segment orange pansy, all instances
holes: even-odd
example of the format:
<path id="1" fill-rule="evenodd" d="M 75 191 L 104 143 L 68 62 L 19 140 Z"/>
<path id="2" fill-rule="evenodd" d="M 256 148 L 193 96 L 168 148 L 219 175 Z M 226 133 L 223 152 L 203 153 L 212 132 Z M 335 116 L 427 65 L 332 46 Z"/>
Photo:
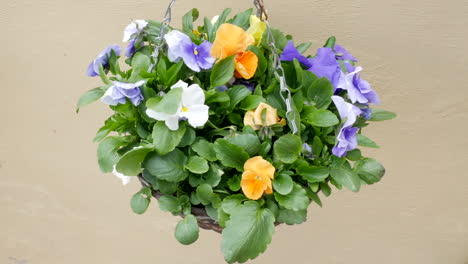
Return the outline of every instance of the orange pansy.
<path id="1" fill-rule="evenodd" d="M 256 156 L 246 161 L 244 165 L 244 170 L 241 181 L 241 185 L 243 192 L 247 198 L 254 200 L 258 200 L 263 194 L 263 193 L 270 194 L 272 193 L 272 181 L 271 181 L 274 177 L 275 169 L 272 164 L 265 160 L 260 156 Z"/>
<path id="2" fill-rule="evenodd" d="M 251 51 L 247 51 L 248 46 L 253 45 L 255 41 L 254 37 L 241 28 L 235 25 L 225 23 L 220 26 L 216 33 L 216 38 L 211 49 L 211 56 L 215 58 L 221 59 L 235 54 L 235 67 L 236 71 L 235 73 L 236 77 L 241 78 L 248 79 L 252 78 L 256 71 L 258 64 L 258 57 Z"/>
<path id="3" fill-rule="evenodd" d="M 271 106 L 265 103 L 260 103 L 254 112 L 254 110 L 247 111 L 244 117 L 244 125 L 249 125 L 255 130 L 261 129 L 261 127 L 274 125 L 276 124 L 285 125 L 286 121 L 284 119 L 280 119 L 277 114 L 277 110 Z M 262 119 L 262 113 L 265 109 L 265 120 Z"/>

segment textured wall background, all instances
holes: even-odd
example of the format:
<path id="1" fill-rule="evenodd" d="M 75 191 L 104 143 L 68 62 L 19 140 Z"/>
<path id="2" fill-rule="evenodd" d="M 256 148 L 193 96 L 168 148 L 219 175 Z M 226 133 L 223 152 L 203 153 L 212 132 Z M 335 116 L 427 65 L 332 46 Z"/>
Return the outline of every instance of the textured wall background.
<path id="1" fill-rule="evenodd" d="M 312 40 L 316 49 L 332 34 L 359 59 L 364 69 L 364 76 L 380 94 L 384 108 L 397 112 L 400 117 L 393 121 L 375 124 L 365 132 L 381 145 L 381 149 L 366 151 L 384 163 L 388 172 L 381 183 L 364 188 L 358 195 L 347 191 L 336 192 L 324 201 L 324 208 L 310 207 L 308 223 L 297 226 L 279 226 L 268 252 L 251 263 L 357 263 L 362 264 L 425 263 L 468 263 L 468 140 L 466 136 L 468 117 L 468 89 L 466 78 L 468 55 L 468 3 L 464 0 L 387 0 L 325 1 L 297 0 L 281 1 L 265 0 L 270 12 L 272 25 L 294 35 L 298 41 Z M 182 246 L 173 238 L 173 229 L 178 219 L 160 211 L 154 202 L 147 214 L 138 217 L 129 209 L 129 198 L 139 187 L 136 181 L 124 188 L 114 176 L 100 174 L 95 157 L 95 145 L 90 141 L 108 113 L 104 105 L 97 103 L 85 109 L 77 116 L 74 112 L 75 103 L 83 92 L 98 85 L 100 81 L 85 77 L 85 70 L 89 62 L 105 45 L 121 42 L 123 28 L 133 19 L 144 18 L 160 19 L 168 1 L 132 0 L 21 0 L 1 0 L 0 21 L 2 25 L 0 63 L 1 97 L 0 166 L 0 263 L 222 263 L 219 234 L 202 230 L 198 243 L 188 247 Z M 178 0 L 175 10 L 176 25 L 180 25 L 180 16 L 193 6 L 209 17 L 230 6 L 236 11 L 251 7 L 251 1 L 205 0 Z"/>

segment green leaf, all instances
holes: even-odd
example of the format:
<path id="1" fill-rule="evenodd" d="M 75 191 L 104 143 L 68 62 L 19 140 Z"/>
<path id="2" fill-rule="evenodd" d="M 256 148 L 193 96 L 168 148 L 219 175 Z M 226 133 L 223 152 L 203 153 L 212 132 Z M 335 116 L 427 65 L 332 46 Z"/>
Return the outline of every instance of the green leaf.
<path id="1" fill-rule="evenodd" d="M 307 210 L 302 210 L 296 211 L 283 208 L 279 210 L 279 213 L 277 219 L 278 222 L 284 223 L 288 225 L 300 224 L 306 221 L 307 219 Z"/>
<path id="2" fill-rule="evenodd" d="M 381 109 L 372 109 L 372 114 L 370 119 L 368 120 L 373 121 L 381 121 L 394 119 L 396 116 L 396 114 L 392 112 Z"/>
<path id="3" fill-rule="evenodd" d="M 151 63 L 150 58 L 146 55 L 140 52 L 138 52 L 132 57 L 131 66 L 134 72 L 141 71 L 145 72 L 148 70 Z"/>
<path id="4" fill-rule="evenodd" d="M 233 17 L 233 19 L 229 22 L 242 28 L 247 29 L 247 28 L 249 24 L 249 19 L 253 11 L 253 9 L 251 8 L 243 12 L 239 13 Z"/>
<path id="5" fill-rule="evenodd" d="M 196 192 L 198 198 L 203 205 L 207 205 L 210 204 L 213 199 L 214 194 L 211 186 L 210 185 L 205 183 L 206 184 L 202 184 L 197 187 Z"/>
<path id="6" fill-rule="evenodd" d="M 214 148 L 217 157 L 221 162 L 225 166 L 235 168 L 239 171 L 243 171 L 244 164 L 249 157 L 248 153 L 238 146 L 231 143 L 227 140 L 223 139 L 218 139 L 214 144 Z"/>
<path id="7" fill-rule="evenodd" d="M 339 120 L 336 115 L 332 112 L 328 110 L 320 109 L 308 112 L 306 116 L 305 115 L 305 120 L 312 125 L 319 127 L 330 127 L 335 125 L 339 123 Z"/>
<path id="8" fill-rule="evenodd" d="M 242 148 L 251 156 L 253 156 L 259 152 L 261 145 L 260 141 L 258 137 L 252 134 L 237 134 L 230 138 L 229 137 L 229 142 L 238 146 Z"/>
<path id="9" fill-rule="evenodd" d="M 307 96 L 310 100 L 314 102 L 316 107 L 318 108 L 325 109 L 330 105 L 331 101 L 331 97 L 333 94 L 333 87 L 329 80 L 327 78 L 323 77 L 318 79 L 312 82 L 312 83 L 308 88 L 307 92 Z"/>
<path id="10" fill-rule="evenodd" d="M 188 126 L 184 126 L 186 127 L 185 133 L 180 142 L 178 145 L 178 147 L 185 147 L 193 144 L 196 138 L 196 134 L 195 130 L 192 127 Z"/>
<path id="11" fill-rule="evenodd" d="M 355 164 L 355 170 L 359 177 L 368 184 L 372 184 L 378 182 L 383 177 L 385 173 L 385 169 L 377 160 L 370 158 L 365 158 L 365 159 L 357 161 Z"/>
<path id="12" fill-rule="evenodd" d="M 241 103 L 239 107 L 240 109 L 245 110 L 252 110 L 257 108 L 259 104 L 263 102 L 263 103 L 266 102 L 266 99 L 259 95 L 248 95 Z"/>
<path id="13" fill-rule="evenodd" d="M 359 146 L 367 147 L 372 148 L 379 148 L 379 146 L 373 141 L 369 138 L 361 134 L 358 134 L 357 137 L 357 141 Z"/>
<path id="14" fill-rule="evenodd" d="M 142 170 L 141 164 L 149 152 L 150 152 L 154 149 L 141 147 L 139 148 L 135 148 L 125 153 L 119 160 L 116 165 L 117 172 L 121 173 L 127 176 L 137 176 Z"/>
<path id="15" fill-rule="evenodd" d="M 147 108 L 157 112 L 160 112 L 172 115 L 176 113 L 179 107 L 181 101 L 182 93 L 182 88 L 172 88 L 167 94 L 163 96 L 161 100 L 158 99 L 160 98 L 150 98 L 146 103 Z"/>
<path id="16" fill-rule="evenodd" d="M 185 166 L 186 169 L 193 173 L 197 174 L 201 174 L 206 173 L 209 169 L 208 163 L 207 162 L 204 158 L 197 156 L 191 156 Z"/>
<path id="17" fill-rule="evenodd" d="M 288 209 L 296 211 L 303 210 L 307 209 L 308 206 L 310 201 L 309 200 L 306 192 L 304 188 L 298 184 L 296 183 L 295 182 L 293 189 L 289 194 L 285 195 L 281 195 L 280 193 L 276 192 L 274 194 L 275 198 L 278 202 L 279 204 Z"/>
<path id="18" fill-rule="evenodd" d="M 210 79 L 211 87 L 214 88 L 218 86 L 224 85 L 226 83 L 233 77 L 234 69 L 234 56 L 230 56 L 221 60 L 215 64 L 211 73 Z"/>
<path id="19" fill-rule="evenodd" d="M 159 179 L 171 182 L 177 182 L 182 181 L 187 178 L 188 172 L 184 168 L 187 162 L 187 158 L 181 150 L 175 149 L 175 150 L 163 156 L 159 155 L 156 152 L 150 153 L 144 162 L 144 166 L 151 174 L 155 176 Z"/>
<path id="20" fill-rule="evenodd" d="M 322 192 L 326 197 L 330 196 L 332 191 L 330 187 L 327 182 L 321 182 L 320 184 L 319 182 L 320 189 Z"/>
<path id="21" fill-rule="evenodd" d="M 312 144 L 312 153 L 317 157 L 319 156 L 323 148 L 323 144 L 320 138 L 316 136 L 314 136 Z"/>
<path id="22" fill-rule="evenodd" d="M 312 44 L 312 42 L 305 42 L 307 43 L 302 43 L 297 46 L 296 48 L 299 52 L 303 54 L 304 53 L 309 49 Z"/>
<path id="23" fill-rule="evenodd" d="M 361 151 L 359 149 L 355 149 L 351 151 L 347 151 L 346 158 L 352 161 L 357 161 L 361 159 L 362 157 Z"/>
<path id="24" fill-rule="evenodd" d="M 228 96 L 229 94 L 230 99 L 230 103 L 228 108 L 231 110 L 233 110 L 235 106 L 245 98 L 251 94 L 251 92 L 249 89 L 242 85 L 237 85 L 235 86 L 234 86 L 228 90 L 227 91 Z"/>
<path id="25" fill-rule="evenodd" d="M 247 198 L 242 194 L 234 194 L 236 195 L 231 195 L 224 198 L 221 205 L 221 209 L 228 214 L 231 214 L 235 212 L 242 204 L 242 202 L 247 200 Z"/>
<path id="26" fill-rule="evenodd" d="M 174 150 L 177 145 L 181 142 L 181 140 L 185 133 L 186 129 L 185 125 L 179 126 L 178 130 L 173 131 L 168 128 L 163 121 L 159 121 L 154 124 L 152 135 L 153 141 L 155 148 L 159 155 L 164 155 Z"/>
<path id="27" fill-rule="evenodd" d="M 320 198 L 317 193 L 312 191 L 313 190 L 309 190 L 307 193 L 309 198 L 321 207 L 322 207 L 322 203 Z"/>
<path id="28" fill-rule="evenodd" d="M 151 190 L 148 188 L 144 188 L 132 196 L 130 203 L 132 210 L 137 214 L 143 214 L 147 209 L 150 203 L 151 197 Z"/>
<path id="29" fill-rule="evenodd" d="M 285 173 L 280 173 L 274 178 L 273 183 L 273 187 L 275 191 L 282 195 L 286 195 L 290 193 L 293 189 L 293 182 L 292 177 Z"/>
<path id="30" fill-rule="evenodd" d="M 180 214 L 181 210 L 181 206 L 178 199 L 175 197 L 171 195 L 162 195 L 158 200 L 159 207 L 162 211 L 169 212 L 175 215 Z"/>
<path id="31" fill-rule="evenodd" d="M 312 183 L 325 181 L 324 180 L 329 176 L 329 171 L 328 167 L 319 167 L 304 165 L 301 166 L 297 168 L 297 173 L 303 177 L 303 178 Z"/>
<path id="32" fill-rule="evenodd" d="M 199 227 L 197 221 L 197 219 L 192 214 L 188 214 L 181 220 L 178 223 L 175 230 L 175 236 L 178 241 L 182 244 L 184 245 L 188 245 L 193 243 L 198 239 L 199 235 Z"/>
<path id="33" fill-rule="evenodd" d="M 80 109 L 81 108 L 101 98 L 109 87 L 111 86 L 109 85 L 104 85 L 106 86 L 99 87 L 88 91 L 79 98 L 76 108 L 76 112 L 78 113 Z"/>
<path id="34" fill-rule="evenodd" d="M 331 168 L 330 170 L 330 174 L 333 179 L 338 183 L 342 185 L 350 190 L 354 192 L 358 192 L 360 188 L 360 179 L 357 174 L 356 174 L 345 166 L 340 167 L 336 168 Z"/>
<path id="35" fill-rule="evenodd" d="M 222 233 L 222 249 L 225 259 L 228 263 L 240 262 L 241 264 L 249 259 L 255 259 L 259 254 L 264 252 L 271 241 L 275 229 L 274 224 L 275 218 L 273 214 L 269 209 L 263 208 L 258 208 L 258 205 L 254 202 L 247 202 L 231 214 L 230 220 L 226 222 L 226 227 Z"/>
<path id="36" fill-rule="evenodd" d="M 329 48 L 334 49 L 335 44 L 336 42 L 336 38 L 333 36 L 332 36 L 328 38 L 324 46 L 324 47 L 328 47 Z"/>
<path id="37" fill-rule="evenodd" d="M 241 179 L 240 175 L 235 175 L 231 177 L 230 177 L 227 182 L 229 189 L 235 192 L 239 191 L 241 187 L 240 184 Z"/>
<path id="38" fill-rule="evenodd" d="M 275 158 L 284 163 L 293 163 L 297 158 L 302 151 L 302 140 L 296 135 L 288 134 L 283 136 L 276 140 L 273 146 L 273 153 Z"/>
<path id="39" fill-rule="evenodd" d="M 115 136 L 111 136 L 106 138 L 99 143 L 97 150 L 98 163 L 101 171 L 105 173 L 112 172 L 114 164 L 116 164 L 120 157 L 117 152 L 118 149 L 128 143 L 124 138 Z"/>
<path id="40" fill-rule="evenodd" d="M 192 33 L 193 29 L 193 22 L 198 19 L 199 15 L 199 13 L 198 9 L 194 8 L 189 11 L 183 16 L 183 31 L 187 33 Z"/>
<path id="41" fill-rule="evenodd" d="M 212 162 L 217 160 L 216 153 L 214 149 L 214 145 L 211 143 L 210 143 L 204 139 L 202 139 L 200 140 L 191 146 L 192 148 L 197 154 L 206 159 L 209 161 L 213 161 Z"/>

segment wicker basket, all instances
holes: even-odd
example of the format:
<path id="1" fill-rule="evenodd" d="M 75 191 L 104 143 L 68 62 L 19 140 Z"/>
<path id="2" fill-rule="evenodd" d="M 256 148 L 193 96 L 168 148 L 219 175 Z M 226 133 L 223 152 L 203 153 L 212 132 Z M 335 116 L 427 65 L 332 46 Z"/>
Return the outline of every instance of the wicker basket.
<path id="1" fill-rule="evenodd" d="M 196 217 L 199 227 L 208 230 L 212 230 L 218 233 L 221 233 L 223 229 L 216 221 L 209 217 L 204 207 L 196 207 L 192 205 L 191 209 L 191 213 Z M 141 174 L 138 177 L 138 178 L 143 186 L 146 187 L 151 187 L 151 185 L 145 180 Z M 159 199 L 162 195 L 159 191 L 156 191 L 151 188 L 153 198 Z M 184 217 L 183 213 L 180 217 Z"/>

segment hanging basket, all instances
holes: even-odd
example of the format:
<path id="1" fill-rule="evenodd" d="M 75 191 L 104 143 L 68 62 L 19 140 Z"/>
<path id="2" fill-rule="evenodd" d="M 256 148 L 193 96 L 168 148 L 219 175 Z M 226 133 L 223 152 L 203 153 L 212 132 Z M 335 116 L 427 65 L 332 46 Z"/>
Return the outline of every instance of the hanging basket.
<path id="1" fill-rule="evenodd" d="M 204 229 L 207 230 L 212 230 L 218 233 L 221 233 L 223 229 L 217 222 L 210 217 L 208 215 L 205 208 L 204 207 L 200 207 L 192 206 L 191 209 L 191 213 L 196 217 L 199 227 Z M 142 174 L 138 174 L 138 178 L 141 183 L 143 187 L 149 187 L 151 188 L 151 192 L 153 197 L 158 200 L 162 195 L 160 191 L 156 191 L 152 189 L 150 184 L 143 178 Z M 184 217 L 184 214 L 180 214 L 181 217 Z"/>

